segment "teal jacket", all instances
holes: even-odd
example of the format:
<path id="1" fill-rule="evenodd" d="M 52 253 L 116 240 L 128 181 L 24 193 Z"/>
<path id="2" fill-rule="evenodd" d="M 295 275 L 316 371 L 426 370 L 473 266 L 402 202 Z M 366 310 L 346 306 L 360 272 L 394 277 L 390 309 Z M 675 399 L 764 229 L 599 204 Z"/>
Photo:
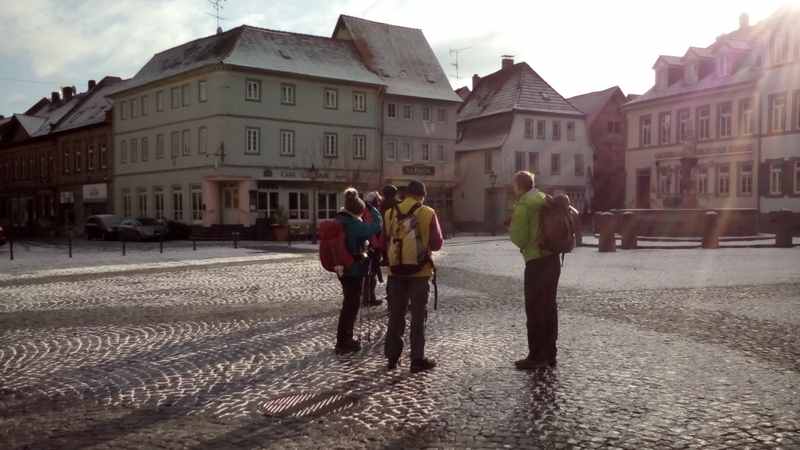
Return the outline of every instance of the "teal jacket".
<path id="1" fill-rule="evenodd" d="M 381 232 L 383 226 L 380 212 L 372 206 L 367 205 L 367 209 L 373 217 L 371 224 L 358 219 L 346 212 L 341 212 L 336 216 L 344 226 L 346 238 L 346 244 L 349 252 L 356 257 L 364 252 L 366 248 L 365 241 Z M 368 271 L 368 259 L 358 260 L 344 272 L 344 277 L 362 277 L 367 275 Z"/>
<path id="2" fill-rule="evenodd" d="M 547 251 L 542 251 L 539 246 L 539 221 L 541 209 L 545 202 L 545 194 L 537 190 L 532 190 L 527 193 L 522 195 L 516 203 L 515 203 L 510 226 L 510 235 L 512 243 L 519 248 L 522 255 L 526 262 L 552 254 Z"/>

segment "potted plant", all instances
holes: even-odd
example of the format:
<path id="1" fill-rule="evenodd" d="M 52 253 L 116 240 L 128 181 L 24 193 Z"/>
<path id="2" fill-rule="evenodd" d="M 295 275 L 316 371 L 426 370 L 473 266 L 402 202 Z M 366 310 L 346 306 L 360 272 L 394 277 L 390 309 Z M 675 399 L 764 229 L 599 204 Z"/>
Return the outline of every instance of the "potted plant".
<path id="1" fill-rule="evenodd" d="M 273 239 L 276 241 L 280 241 L 284 242 L 289 240 L 289 218 L 284 208 L 280 207 L 270 215 L 270 223 Z"/>

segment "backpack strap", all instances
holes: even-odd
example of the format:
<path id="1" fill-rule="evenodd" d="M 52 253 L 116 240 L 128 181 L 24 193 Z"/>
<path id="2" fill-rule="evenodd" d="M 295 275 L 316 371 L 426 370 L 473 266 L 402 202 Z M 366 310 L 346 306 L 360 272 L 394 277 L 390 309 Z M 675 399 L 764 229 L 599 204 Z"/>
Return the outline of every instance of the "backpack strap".
<path id="1" fill-rule="evenodd" d="M 397 220 L 403 220 L 414 215 L 415 213 L 422 205 L 421 203 L 415 203 L 411 208 L 406 214 L 401 213 L 398 206 L 396 204 L 393 208 L 396 212 L 395 216 Z"/>

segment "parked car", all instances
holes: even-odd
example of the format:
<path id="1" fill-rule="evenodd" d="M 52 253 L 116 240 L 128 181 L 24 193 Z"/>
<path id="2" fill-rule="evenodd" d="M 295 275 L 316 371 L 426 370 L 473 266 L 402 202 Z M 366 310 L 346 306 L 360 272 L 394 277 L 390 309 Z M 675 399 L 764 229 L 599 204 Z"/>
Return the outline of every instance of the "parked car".
<path id="1" fill-rule="evenodd" d="M 118 228 L 123 219 L 121 216 L 108 214 L 90 216 L 87 220 L 84 228 L 87 239 L 93 239 L 112 240 L 117 239 L 118 233 Z"/>
<path id="2" fill-rule="evenodd" d="M 167 239 L 174 240 L 186 240 L 190 238 L 191 234 L 191 228 L 189 225 L 179 222 L 171 220 L 166 221 L 167 233 Z"/>
<path id="3" fill-rule="evenodd" d="M 129 241 L 156 240 L 166 237 L 167 231 L 167 227 L 163 222 L 153 218 L 141 217 L 129 218 L 123 219 L 118 227 L 119 238 Z"/>
<path id="4" fill-rule="evenodd" d="M 4 245 L 7 241 L 7 237 L 4 230 L 2 226 L 0 226 L 0 246 Z"/>

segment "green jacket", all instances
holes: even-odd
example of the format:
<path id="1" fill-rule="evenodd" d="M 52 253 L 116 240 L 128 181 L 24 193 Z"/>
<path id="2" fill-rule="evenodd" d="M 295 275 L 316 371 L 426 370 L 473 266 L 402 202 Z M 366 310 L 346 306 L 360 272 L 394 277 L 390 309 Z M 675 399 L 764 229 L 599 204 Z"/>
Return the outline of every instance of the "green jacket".
<path id="1" fill-rule="evenodd" d="M 526 262 L 546 256 L 550 255 L 550 252 L 540 250 L 538 243 L 539 235 L 539 223 L 540 211 L 545 201 L 545 194 L 537 190 L 532 190 L 527 193 L 522 195 L 516 203 L 515 203 L 510 226 L 510 235 L 512 243 L 518 247 Z"/>

